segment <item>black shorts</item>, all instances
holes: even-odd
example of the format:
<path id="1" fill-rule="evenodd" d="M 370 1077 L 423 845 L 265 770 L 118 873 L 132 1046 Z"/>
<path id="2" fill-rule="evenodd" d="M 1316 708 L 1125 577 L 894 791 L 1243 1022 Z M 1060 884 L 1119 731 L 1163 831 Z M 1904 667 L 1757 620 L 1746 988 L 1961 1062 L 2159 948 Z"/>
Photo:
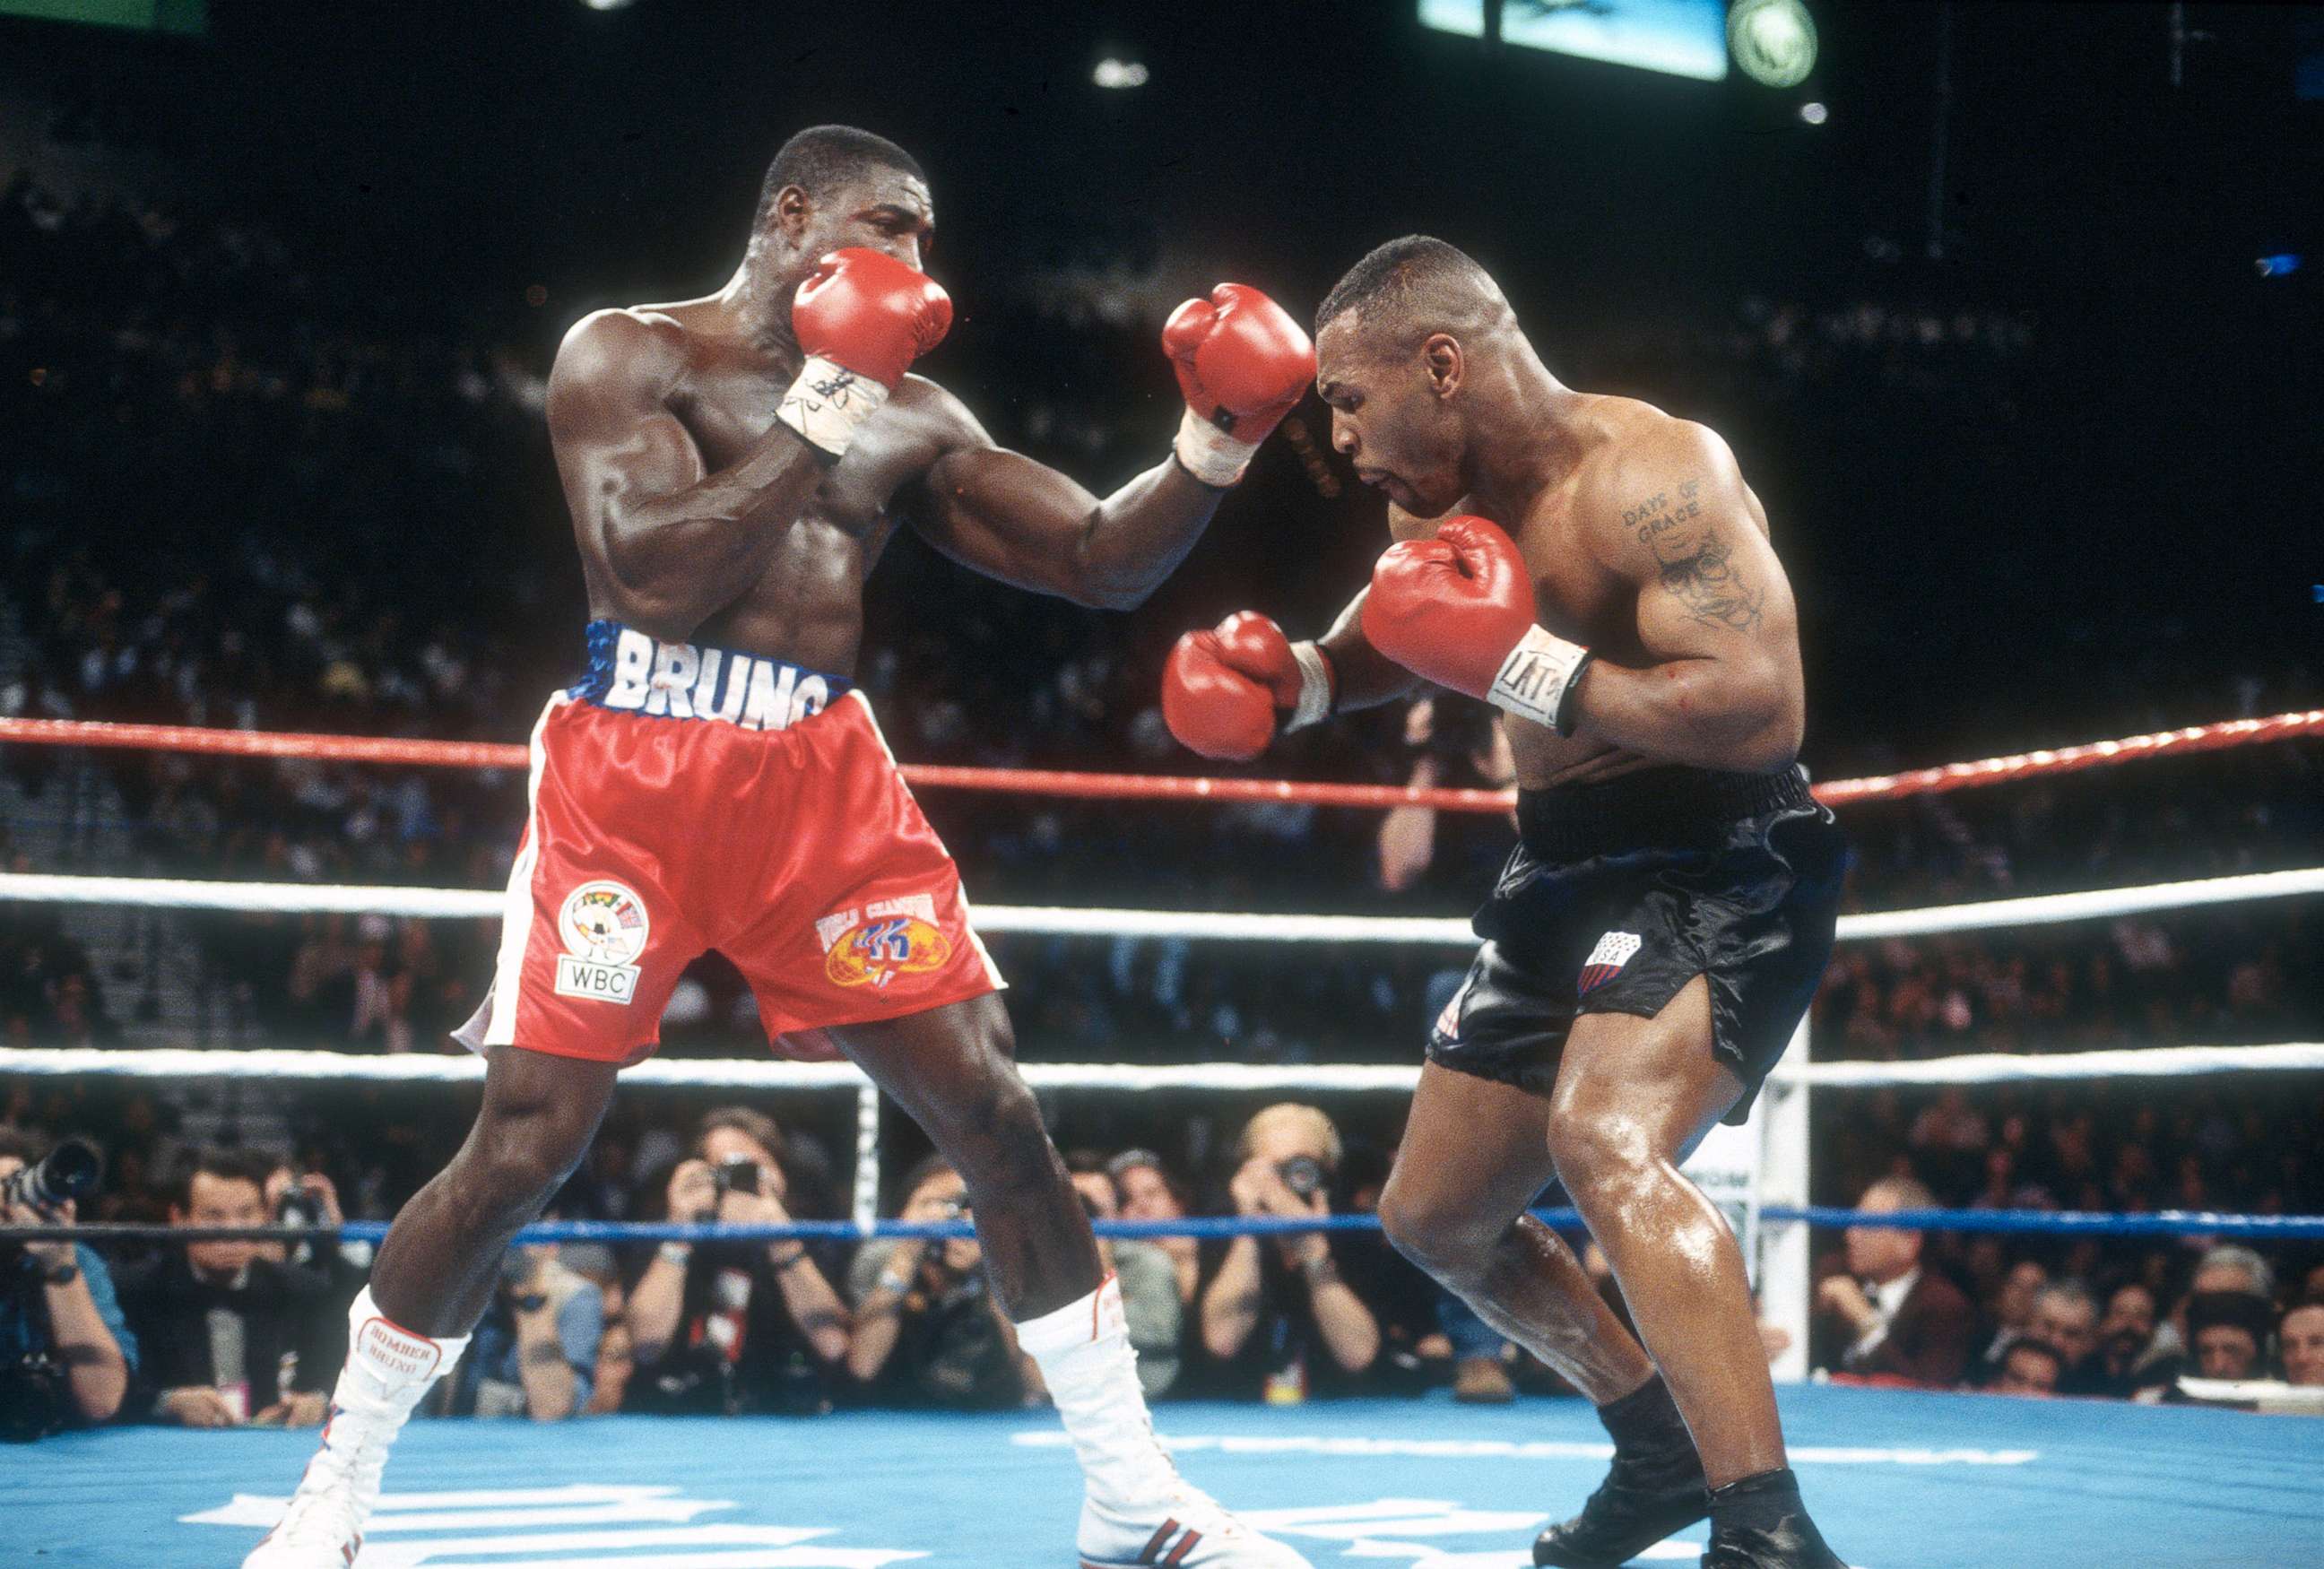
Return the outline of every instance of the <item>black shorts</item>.
<path id="1" fill-rule="evenodd" d="M 1473 925 L 1484 946 L 1431 1032 L 1427 1057 L 1439 1065 L 1547 1095 L 1568 1030 L 1576 1016 L 1600 1011 L 1653 1018 L 1696 974 L 1708 977 L 1715 1055 L 1742 1078 L 1746 1091 L 1724 1121 L 1740 1123 L 1812 1001 L 1832 947 L 1847 845 L 1831 813 L 1813 801 L 1801 769 L 1765 777 L 1666 767 L 1594 783 L 1520 795 L 1520 842 Z"/>

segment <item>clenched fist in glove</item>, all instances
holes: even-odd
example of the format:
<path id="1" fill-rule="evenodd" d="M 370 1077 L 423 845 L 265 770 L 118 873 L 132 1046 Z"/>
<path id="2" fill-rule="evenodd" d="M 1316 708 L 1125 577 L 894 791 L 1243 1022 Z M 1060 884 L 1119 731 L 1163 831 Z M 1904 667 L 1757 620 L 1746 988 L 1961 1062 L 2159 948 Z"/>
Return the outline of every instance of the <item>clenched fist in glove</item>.
<path id="1" fill-rule="evenodd" d="M 1515 543 L 1500 528 L 1482 518 L 1458 515 L 1443 522 L 1433 539 L 1393 545 L 1378 561 L 1360 618 L 1364 638 L 1379 653 L 1434 683 L 1476 697 L 1566 735 L 1572 732 L 1572 695 L 1591 652 L 1537 625 L 1532 576 Z"/>
<path id="2" fill-rule="evenodd" d="M 1277 623 L 1255 612 L 1240 612 L 1213 630 L 1188 632 L 1176 644 L 1167 662 L 1163 680 L 1163 713 L 1172 734 L 1191 750 L 1213 759 L 1247 761 L 1265 751 L 1279 729 L 1295 729 L 1326 716 L 1331 706 L 1334 678 L 1327 658 L 1313 642 L 1291 643 Z"/>
<path id="3" fill-rule="evenodd" d="M 778 409 L 778 416 L 808 441 L 835 457 L 844 453 L 857 429 L 882 406 L 915 359 L 940 344 L 952 324 L 952 305 L 945 290 L 914 268 L 881 252 L 852 246 L 827 254 L 796 291 L 792 310 L 793 329 L 807 358 Z"/>
<path id="4" fill-rule="evenodd" d="M 1222 282 L 1206 299 L 1188 300 L 1173 311 L 1161 336 L 1188 406 L 1176 445 L 1176 457 L 1188 472 L 1209 485 L 1224 486 L 1236 483 L 1262 440 L 1303 394 L 1316 374 L 1314 346 L 1305 331 L 1259 289 Z"/>

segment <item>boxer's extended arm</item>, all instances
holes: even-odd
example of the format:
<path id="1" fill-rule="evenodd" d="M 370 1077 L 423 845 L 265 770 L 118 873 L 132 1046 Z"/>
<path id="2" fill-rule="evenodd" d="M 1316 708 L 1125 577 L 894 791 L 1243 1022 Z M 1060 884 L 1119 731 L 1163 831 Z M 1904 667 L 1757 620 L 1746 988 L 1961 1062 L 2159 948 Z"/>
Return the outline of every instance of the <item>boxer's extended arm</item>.
<path id="1" fill-rule="evenodd" d="M 830 458 L 779 419 L 734 465 L 711 474 L 693 439 L 666 402 L 684 364 L 677 328 L 625 311 L 607 310 L 587 317 L 568 333 L 549 378 L 548 416 L 553 446 L 590 576 L 594 612 L 607 613 L 657 637 L 681 640 L 760 576 L 825 473 Z"/>
<path id="2" fill-rule="evenodd" d="M 1072 479 L 1024 456 L 998 447 L 970 411 L 950 394 L 933 389 L 941 401 L 940 415 L 954 430 L 952 445 L 928 469 L 910 513 L 918 531 L 942 553 L 973 569 L 1012 585 L 1101 608 L 1124 610 L 1136 607 L 1178 566 L 1200 537 L 1225 492 L 1198 482 L 1174 458 L 1167 458 L 1102 500 Z"/>
<path id="3" fill-rule="evenodd" d="M 1784 570 L 1754 516 L 1750 495 L 1726 444 L 1704 427 L 1674 420 L 1655 438 L 1627 450 L 1591 484 L 1581 500 L 1592 547 L 1605 565 L 1637 590 L 1637 628 L 1647 660 L 1637 668 L 1599 658 L 1583 669 L 1572 695 L 1576 734 L 1643 756 L 1708 768 L 1767 772 L 1790 763 L 1803 741 L 1804 701 L 1794 603 Z"/>
<path id="4" fill-rule="evenodd" d="M 1318 644 L 1331 659 L 1337 681 L 1333 709 L 1337 712 L 1370 707 L 1413 695 L 1426 683 L 1371 647 L 1364 638 L 1360 619 L 1369 587 L 1359 592 Z M 1437 525 L 1434 520 L 1418 518 L 1390 503 L 1388 519 L 1392 542 L 1429 538 Z"/>

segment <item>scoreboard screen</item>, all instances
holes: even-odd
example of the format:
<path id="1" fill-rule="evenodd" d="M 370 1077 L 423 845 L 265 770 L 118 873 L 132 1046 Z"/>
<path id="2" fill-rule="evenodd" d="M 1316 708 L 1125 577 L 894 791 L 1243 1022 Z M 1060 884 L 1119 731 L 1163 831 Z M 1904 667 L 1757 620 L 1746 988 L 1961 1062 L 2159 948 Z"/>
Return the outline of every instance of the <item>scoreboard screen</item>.
<path id="1" fill-rule="evenodd" d="M 1719 0 L 1502 0 L 1501 38 L 1504 43 L 1704 80 L 1722 80 L 1729 70 L 1725 32 L 1728 8 Z M 1471 37 L 1483 36 L 1486 0 L 1419 0 L 1419 20 L 1428 28 Z"/>
<path id="2" fill-rule="evenodd" d="M 0 14 L 170 33 L 199 35 L 206 32 L 208 0 L 0 0 Z"/>

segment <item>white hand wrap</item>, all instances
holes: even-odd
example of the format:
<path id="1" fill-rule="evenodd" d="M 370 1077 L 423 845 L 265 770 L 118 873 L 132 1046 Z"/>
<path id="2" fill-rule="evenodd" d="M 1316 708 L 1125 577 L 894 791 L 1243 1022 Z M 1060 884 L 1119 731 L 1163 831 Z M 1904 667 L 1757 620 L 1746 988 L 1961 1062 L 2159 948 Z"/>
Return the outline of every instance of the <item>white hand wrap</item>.
<path id="1" fill-rule="evenodd" d="M 1508 655 L 1486 696 L 1494 706 L 1549 728 L 1562 735 L 1572 734 L 1573 717 L 1568 711 L 1571 694 L 1592 655 L 1589 649 L 1562 639 L 1537 625 L 1531 627 Z"/>
<path id="2" fill-rule="evenodd" d="M 889 400 L 890 390 L 878 382 L 819 356 L 810 355 L 779 406 L 776 416 L 810 443 L 836 457 L 844 454 L 859 429 Z"/>
<path id="3" fill-rule="evenodd" d="M 1281 727 L 1286 734 L 1330 716 L 1334 693 L 1334 680 L 1331 662 L 1313 641 L 1293 642 L 1290 649 L 1301 672 L 1301 687 L 1298 702 Z"/>
<path id="4" fill-rule="evenodd" d="M 1205 485 L 1223 488 L 1238 483 L 1259 445 L 1238 440 L 1196 415 L 1191 408 L 1186 410 L 1173 447 L 1178 460 L 1194 477 Z"/>

